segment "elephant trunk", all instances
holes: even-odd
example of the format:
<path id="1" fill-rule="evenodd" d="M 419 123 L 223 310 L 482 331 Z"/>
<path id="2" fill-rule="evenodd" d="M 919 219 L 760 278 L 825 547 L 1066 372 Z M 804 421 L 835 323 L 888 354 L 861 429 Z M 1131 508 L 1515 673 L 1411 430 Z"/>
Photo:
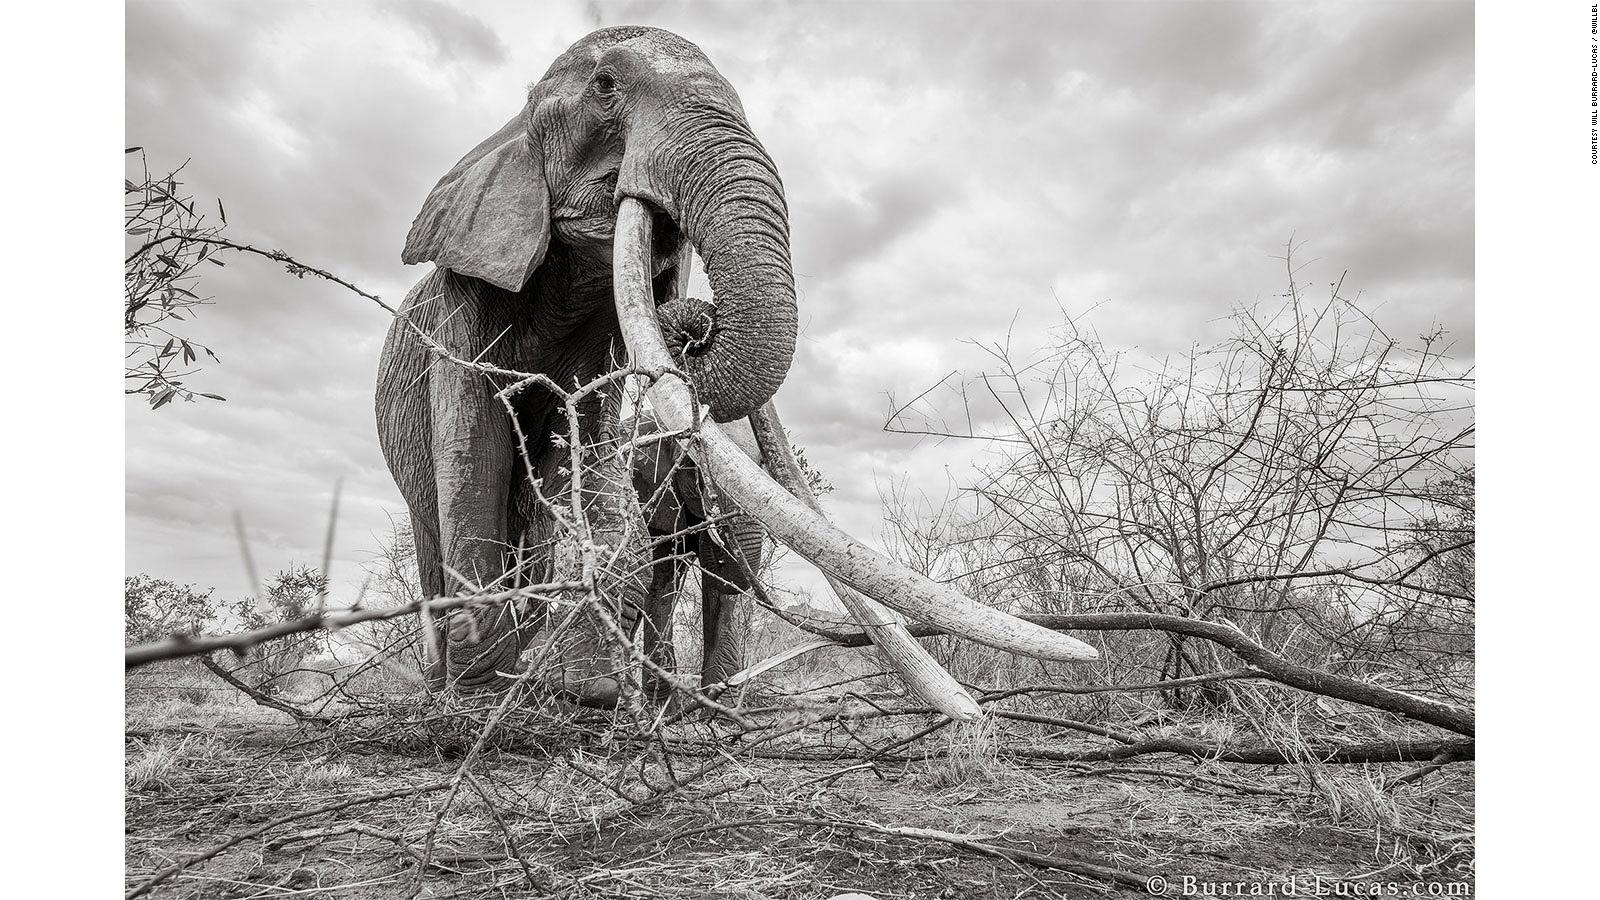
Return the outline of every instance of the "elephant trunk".
<path id="1" fill-rule="evenodd" d="M 672 357 L 688 372 L 715 422 L 730 422 L 758 409 L 779 389 L 792 361 L 797 333 L 797 309 L 790 257 L 787 209 L 776 167 L 738 114 L 717 107 L 702 107 L 668 119 L 676 124 L 648 147 L 628 154 L 619 183 L 619 194 L 637 196 L 666 211 L 699 252 L 712 288 L 713 303 L 687 298 L 663 303 L 657 313 Z"/>

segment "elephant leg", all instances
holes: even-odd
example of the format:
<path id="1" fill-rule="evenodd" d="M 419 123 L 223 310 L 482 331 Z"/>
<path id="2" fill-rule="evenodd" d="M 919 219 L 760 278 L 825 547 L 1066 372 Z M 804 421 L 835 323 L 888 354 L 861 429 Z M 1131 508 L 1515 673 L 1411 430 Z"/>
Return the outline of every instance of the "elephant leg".
<path id="1" fill-rule="evenodd" d="M 449 366 L 436 365 L 404 321 L 396 320 L 391 326 L 379 364 L 375 407 L 380 447 L 409 510 L 421 597 L 431 599 L 446 594 L 445 555 L 441 546 L 441 519 L 437 478 L 441 470 L 434 453 L 435 424 L 439 419 L 441 394 L 466 387 L 462 382 L 444 382 Z M 458 304 L 468 300 L 451 290 L 443 274 L 436 272 L 418 282 L 408 295 L 402 310 L 428 332 L 440 332 L 441 304 L 453 296 Z M 442 622 L 434 622 L 432 640 L 424 632 L 423 673 L 431 689 L 443 688 L 446 676 L 446 638 Z M 471 343 L 470 329 L 463 328 L 451 334 L 454 340 Z M 446 523 L 457 536 L 470 523 Z M 458 568 L 468 564 L 458 558 L 449 562 Z M 471 436 L 457 434 L 456 439 L 471 443 Z"/>
<path id="2" fill-rule="evenodd" d="M 681 573 L 674 540 L 661 540 L 653 546 L 652 577 L 643 612 L 641 628 L 644 652 L 652 662 L 669 672 L 675 670 L 677 662 L 673 639 L 674 615 Z M 647 697 L 652 704 L 663 703 L 671 694 L 671 685 L 652 671 L 645 675 Z"/>
<path id="3" fill-rule="evenodd" d="M 412 519 L 412 531 L 422 599 L 432 599 L 442 595 L 444 582 L 438 538 L 433 521 L 425 521 L 413 514 Z M 439 622 L 431 617 L 422 617 L 419 623 L 420 649 L 425 681 L 430 690 L 437 691 L 445 686 L 447 673 L 444 656 L 445 634 Z"/>
<path id="4" fill-rule="evenodd" d="M 750 584 L 743 567 L 729 554 L 729 550 L 741 553 L 751 573 L 758 572 L 761 562 L 765 535 L 759 523 L 749 516 L 736 515 L 728 519 L 721 532 L 725 540 L 732 537 L 732 546 L 726 551 L 707 536 L 702 536 L 700 543 L 700 559 L 702 570 L 703 649 L 701 683 L 707 685 L 724 682 L 743 668 L 749 636 L 751 613 Z"/>
<path id="5" fill-rule="evenodd" d="M 439 552 L 445 566 L 444 592 L 493 585 L 504 574 L 508 535 L 508 498 L 514 460 L 513 436 L 508 414 L 494 394 L 498 388 L 485 374 L 444 362 L 429 368 L 427 378 L 439 529 Z M 519 612 L 503 604 L 471 611 L 459 609 L 448 618 L 445 645 L 446 667 L 450 682 L 463 691 L 503 688 L 520 650 Z M 494 344 L 509 326 L 509 306 L 515 297 L 488 285 L 440 270 L 430 276 L 434 338 L 460 358 L 497 358 Z M 452 570 L 472 585 L 456 583 Z"/>

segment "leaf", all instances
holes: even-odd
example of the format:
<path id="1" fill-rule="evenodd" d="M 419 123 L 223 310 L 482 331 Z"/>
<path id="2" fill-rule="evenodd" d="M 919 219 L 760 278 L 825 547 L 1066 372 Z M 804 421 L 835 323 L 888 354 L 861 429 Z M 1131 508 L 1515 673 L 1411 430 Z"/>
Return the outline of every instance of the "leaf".
<path id="1" fill-rule="evenodd" d="M 175 389 L 168 387 L 152 401 L 151 410 L 158 409 L 170 402 L 176 394 Z"/>
<path id="2" fill-rule="evenodd" d="M 216 394 L 204 392 L 201 392 L 197 395 L 204 397 L 220 401 L 226 401 L 225 397 Z"/>
<path id="3" fill-rule="evenodd" d="M 225 263 L 214 257 L 210 257 L 208 261 L 220 267 L 225 267 Z"/>
<path id="4" fill-rule="evenodd" d="M 190 345 L 186 340 L 180 341 L 183 353 L 183 362 L 187 364 L 195 360 L 196 356 Z"/>
<path id="5" fill-rule="evenodd" d="M 159 356 L 163 357 L 171 355 L 176 342 L 175 338 L 168 340 L 162 350 Z"/>
<path id="6" fill-rule="evenodd" d="M 217 202 L 220 218 L 225 225 L 227 221 L 224 205 L 220 197 L 217 197 Z"/>
<path id="7" fill-rule="evenodd" d="M 130 154 L 142 151 L 144 147 L 140 146 L 134 146 L 132 147 L 125 148 L 125 154 Z"/>

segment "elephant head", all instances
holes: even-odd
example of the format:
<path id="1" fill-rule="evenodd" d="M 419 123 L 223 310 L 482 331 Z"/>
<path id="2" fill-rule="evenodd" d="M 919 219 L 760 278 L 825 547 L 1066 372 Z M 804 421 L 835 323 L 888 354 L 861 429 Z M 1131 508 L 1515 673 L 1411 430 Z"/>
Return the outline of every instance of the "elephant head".
<path id="1" fill-rule="evenodd" d="M 530 89 L 526 103 L 507 124 L 475 147 L 433 189 L 410 231 L 403 256 L 405 263 L 430 262 L 512 292 L 521 292 L 556 240 L 597 269 L 608 269 L 617 203 L 636 197 L 655 214 L 659 268 L 670 266 L 680 242 L 687 238 L 701 255 L 712 289 L 713 303 L 682 297 L 657 310 L 668 342 L 695 381 L 715 420 L 725 422 L 750 414 L 774 394 L 785 377 L 794 352 L 797 316 L 789 250 L 788 214 L 780 179 L 772 160 L 751 131 L 736 92 L 695 45 L 669 32 L 646 27 L 616 27 L 599 30 L 570 47 Z"/>

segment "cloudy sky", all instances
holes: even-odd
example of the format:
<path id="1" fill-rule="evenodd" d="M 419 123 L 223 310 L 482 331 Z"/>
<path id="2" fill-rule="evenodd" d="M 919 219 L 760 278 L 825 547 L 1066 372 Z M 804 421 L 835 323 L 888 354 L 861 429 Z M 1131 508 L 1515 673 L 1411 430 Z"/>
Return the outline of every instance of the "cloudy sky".
<path id="1" fill-rule="evenodd" d="M 285 250 L 396 301 L 423 272 L 398 262 L 404 236 L 423 197 L 443 171 L 520 107 L 525 89 L 565 47 L 600 25 L 648 23 L 695 41 L 739 91 L 756 132 L 781 168 L 791 209 L 802 327 L 798 355 L 779 400 L 791 431 L 837 488 L 827 503 L 846 529 L 871 540 L 881 528 L 880 488 L 901 477 L 937 495 L 972 462 L 973 447 L 883 432 L 888 394 L 905 400 L 953 370 L 974 374 L 984 361 L 963 339 L 1004 339 L 1025 351 L 1042 344 L 1065 310 L 1084 313 L 1107 342 L 1163 357 L 1220 335 L 1219 316 L 1283 290 L 1282 245 L 1294 234 L 1313 284 L 1346 277 L 1396 337 L 1446 327 L 1462 360 L 1473 356 L 1473 10 L 1465 3 L 794 3 L 784 4 L 389 2 L 133 2 L 127 6 L 126 143 L 144 145 L 154 168 L 188 162 L 187 187 L 198 198 L 224 198 L 231 238 Z M 223 359 L 192 382 L 229 399 L 149 409 L 127 401 L 127 568 L 242 595 L 248 590 L 230 522 L 242 513 L 260 569 L 317 562 L 333 484 L 345 484 L 334 570 L 336 596 L 353 597 L 362 563 L 403 506 L 376 446 L 371 390 L 387 317 L 364 299 L 244 259 L 206 273 L 205 292 L 217 298 L 191 330 Z"/>

